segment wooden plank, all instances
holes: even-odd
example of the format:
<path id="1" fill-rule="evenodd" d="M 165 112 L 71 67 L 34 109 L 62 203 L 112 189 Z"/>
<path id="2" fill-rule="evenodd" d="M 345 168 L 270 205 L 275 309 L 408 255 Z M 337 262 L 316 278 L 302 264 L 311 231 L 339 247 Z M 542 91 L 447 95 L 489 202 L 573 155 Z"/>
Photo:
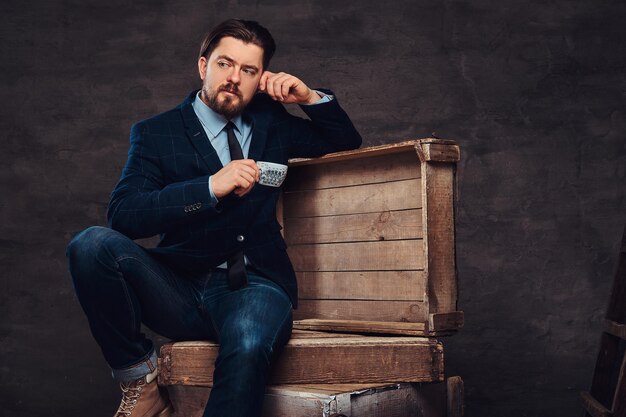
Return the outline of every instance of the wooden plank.
<path id="1" fill-rule="evenodd" d="M 608 309 L 607 310 L 606 319 L 613 321 L 617 323 L 623 324 L 626 317 L 626 227 L 625 227 L 622 238 L 617 270 L 614 277 Z"/>
<path id="2" fill-rule="evenodd" d="M 362 158 L 399 153 L 414 149 L 421 145 L 430 143 L 445 144 L 455 144 L 455 142 L 450 140 L 430 138 L 412 140 L 363 148 L 355 150 L 345 151 L 335 153 L 331 153 L 319 158 L 305 158 L 291 159 L 288 166 L 299 166 L 315 164 L 326 164 L 331 162 Z"/>
<path id="3" fill-rule="evenodd" d="M 456 312 L 429 314 L 429 331 L 434 332 L 439 332 L 452 330 L 455 331 L 460 329 L 464 324 L 464 313 L 461 311 L 454 311 Z"/>
<path id="4" fill-rule="evenodd" d="M 425 212 L 424 219 L 424 247 L 427 255 L 425 268 L 428 276 L 428 296 L 430 313 L 443 313 L 456 311 L 457 295 L 457 288 L 455 256 L 454 209 L 454 172 L 451 164 L 425 163 L 421 165 L 424 194 L 422 203 Z"/>
<path id="5" fill-rule="evenodd" d="M 402 180 L 421 177 L 420 162 L 413 148 L 406 152 L 390 155 L 383 155 L 371 157 L 366 159 L 355 159 L 343 161 L 337 161 L 320 165 L 308 165 L 290 168 L 284 187 L 285 192 L 342 187 L 356 185 L 379 183 Z"/>
<path id="6" fill-rule="evenodd" d="M 299 300 L 298 310 L 294 310 L 294 320 L 314 319 L 371 320 L 395 322 L 427 322 L 428 317 L 427 307 L 424 302 L 404 301 L 372 301 L 350 300 Z"/>
<path id="7" fill-rule="evenodd" d="M 626 325 L 609 320 L 606 320 L 606 329 L 605 331 L 610 334 L 623 340 L 626 340 Z"/>
<path id="8" fill-rule="evenodd" d="M 439 381 L 443 379 L 443 348 L 441 344 L 427 338 L 405 337 L 385 337 L 362 336 L 349 338 L 291 339 L 276 362 L 270 381 L 275 384 L 320 383 L 367 383 L 388 380 L 407 382 Z M 208 386 L 212 384 L 213 367 L 218 351 L 218 344 L 210 342 L 180 342 L 164 345 L 161 349 L 159 384 L 164 385 L 176 384 Z"/>
<path id="9" fill-rule="evenodd" d="M 341 320 L 305 319 L 294 321 L 294 329 L 334 332 L 369 334 L 373 333 L 378 334 L 386 334 L 422 336 L 426 336 L 426 326 L 424 322 L 412 323 L 402 322 L 347 320 Z"/>
<path id="10" fill-rule="evenodd" d="M 285 219 L 285 226 L 288 231 L 286 238 L 288 244 L 329 243 L 359 241 L 368 241 L 414 239 L 423 237 L 422 229 L 423 223 L 421 209 L 409 209 L 411 210 L 377 212 L 318 217 L 290 218 Z"/>
<path id="11" fill-rule="evenodd" d="M 378 184 L 371 184 L 307 191 L 283 193 L 284 216 L 289 217 L 307 217 L 365 213 L 379 213 L 385 211 L 401 210 L 421 208 L 421 183 L 419 179 L 411 179 Z"/>
<path id="12" fill-rule="evenodd" d="M 293 329 L 291 337 L 292 339 L 311 338 L 323 338 L 330 337 L 334 338 L 339 337 L 356 337 L 352 334 L 334 334 L 322 331 L 315 331 L 304 329 Z"/>
<path id="13" fill-rule="evenodd" d="M 460 150 L 458 146 L 451 144 L 429 143 L 424 143 L 417 147 L 418 149 L 418 154 L 423 162 L 429 161 L 446 162 L 455 162 L 460 160 Z"/>
<path id="14" fill-rule="evenodd" d="M 587 392 L 581 392 L 581 397 L 582 405 L 586 412 L 590 415 L 594 417 L 612 417 L 613 415 L 610 411 L 594 398 Z"/>
<path id="15" fill-rule="evenodd" d="M 288 248 L 289 256 L 296 271 L 357 271 L 422 270 L 424 266 L 423 241 L 419 239 L 414 240 L 363 242 L 305 245 L 295 245 Z"/>
<path id="16" fill-rule="evenodd" d="M 464 417 L 464 386 L 463 382 L 461 378 L 457 376 L 453 376 L 446 379 L 447 389 L 447 417 Z"/>
<path id="17" fill-rule="evenodd" d="M 297 272 L 299 299 L 334 299 L 357 300 L 386 300 L 423 301 L 425 297 L 425 271 L 375 271 L 341 272 L 337 271 L 329 272 L 304 272 Z"/>
<path id="18" fill-rule="evenodd" d="M 626 354 L 622 358 L 620 369 L 617 380 L 615 392 L 613 397 L 612 410 L 614 417 L 626 417 Z"/>
<path id="19" fill-rule="evenodd" d="M 292 384 L 274 385 L 269 387 L 280 388 L 284 390 L 288 390 L 302 392 L 320 392 L 333 394 L 335 395 L 345 393 L 351 393 L 381 387 L 387 387 L 392 386 L 397 387 L 401 385 L 410 385 L 408 384 L 393 383 L 381 382 L 376 383 L 358 384 Z"/>

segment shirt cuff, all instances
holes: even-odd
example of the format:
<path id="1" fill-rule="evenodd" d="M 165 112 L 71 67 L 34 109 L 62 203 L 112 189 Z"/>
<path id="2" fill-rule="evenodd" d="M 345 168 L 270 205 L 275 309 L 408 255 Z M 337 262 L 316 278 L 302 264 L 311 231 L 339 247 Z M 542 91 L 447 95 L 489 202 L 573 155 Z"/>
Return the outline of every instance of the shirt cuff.
<path id="1" fill-rule="evenodd" d="M 309 104 L 301 104 L 305 106 L 311 105 L 315 105 L 325 103 L 330 101 L 334 99 L 334 97 L 333 95 L 329 95 L 317 90 L 313 90 L 321 96 L 321 99 L 313 103 Z"/>
<path id="2" fill-rule="evenodd" d="M 209 176 L 208 182 L 208 186 L 211 200 L 210 203 L 211 207 L 215 207 L 219 201 L 213 192 L 211 183 L 212 179 L 212 176 Z"/>

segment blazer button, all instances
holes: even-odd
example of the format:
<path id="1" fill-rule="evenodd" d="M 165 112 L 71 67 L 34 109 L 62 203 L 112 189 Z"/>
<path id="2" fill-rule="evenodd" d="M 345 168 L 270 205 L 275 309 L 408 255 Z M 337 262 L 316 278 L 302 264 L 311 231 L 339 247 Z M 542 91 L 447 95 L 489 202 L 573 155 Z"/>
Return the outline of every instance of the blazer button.
<path id="1" fill-rule="evenodd" d="M 237 241 L 241 243 L 242 242 L 244 242 L 245 238 L 243 235 L 238 235 L 236 238 Z"/>

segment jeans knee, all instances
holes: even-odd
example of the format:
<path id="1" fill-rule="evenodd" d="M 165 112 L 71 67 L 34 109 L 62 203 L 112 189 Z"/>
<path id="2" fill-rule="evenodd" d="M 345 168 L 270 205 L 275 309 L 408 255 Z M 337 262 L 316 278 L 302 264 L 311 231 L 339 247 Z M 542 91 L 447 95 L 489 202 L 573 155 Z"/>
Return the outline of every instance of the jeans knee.
<path id="1" fill-rule="evenodd" d="M 101 226 L 92 226 L 75 235 L 69 243 L 66 249 L 66 256 L 72 261 L 73 259 L 80 258 L 87 256 L 93 256 L 95 251 L 102 246 L 102 243 L 112 230 Z"/>
<path id="2" fill-rule="evenodd" d="M 287 330 L 282 329 L 278 329 L 278 332 L 259 329 L 258 323 L 254 326 L 246 326 L 238 331 L 233 331 L 220 335 L 220 342 L 226 355 L 230 357 L 236 357 L 238 363 L 245 364 L 267 366 L 274 360 L 276 353 L 282 349 L 288 338 L 282 335 L 287 334 Z M 290 326 L 288 332 L 290 335 Z"/>
<path id="3" fill-rule="evenodd" d="M 115 231 L 106 227 L 96 226 L 92 226 L 77 234 L 69 243 L 66 250 L 71 274 L 74 280 L 85 278 L 104 268 L 115 268 L 117 263 L 115 259 L 116 247 L 127 238 Z"/>

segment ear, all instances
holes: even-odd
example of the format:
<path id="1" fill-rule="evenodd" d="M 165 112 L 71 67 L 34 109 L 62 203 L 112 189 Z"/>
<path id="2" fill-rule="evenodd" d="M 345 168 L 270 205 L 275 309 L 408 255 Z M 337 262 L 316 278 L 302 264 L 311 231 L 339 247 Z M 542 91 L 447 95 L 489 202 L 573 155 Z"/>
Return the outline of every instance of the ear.
<path id="1" fill-rule="evenodd" d="M 198 69 L 201 80 L 203 80 L 204 81 L 206 74 L 207 67 L 208 63 L 206 58 L 204 57 L 200 57 L 198 61 Z"/>

